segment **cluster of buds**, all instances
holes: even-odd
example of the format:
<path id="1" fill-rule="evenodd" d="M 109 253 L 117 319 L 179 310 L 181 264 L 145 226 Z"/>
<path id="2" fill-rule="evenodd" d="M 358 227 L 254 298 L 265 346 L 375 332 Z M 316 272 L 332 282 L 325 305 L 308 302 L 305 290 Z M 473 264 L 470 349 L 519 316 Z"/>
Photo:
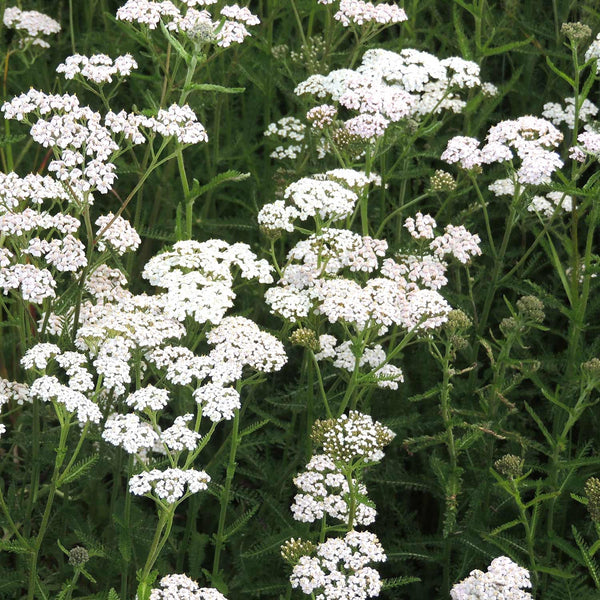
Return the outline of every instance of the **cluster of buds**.
<path id="1" fill-rule="evenodd" d="M 512 479 L 520 477 L 522 473 L 524 464 L 524 460 L 516 455 L 507 454 L 495 461 L 494 468 L 501 474 Z"/>

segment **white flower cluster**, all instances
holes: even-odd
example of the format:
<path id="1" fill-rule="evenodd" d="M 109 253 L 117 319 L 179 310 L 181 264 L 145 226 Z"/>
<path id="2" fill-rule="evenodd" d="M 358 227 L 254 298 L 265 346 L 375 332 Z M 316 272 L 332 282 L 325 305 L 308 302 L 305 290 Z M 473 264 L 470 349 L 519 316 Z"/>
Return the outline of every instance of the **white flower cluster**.
<path id="1" fill-rule="evenodd" d="M 56 200 L 70 202 L 79 199 L 73 197 L 69 190 L 62 184 L 51 177 L 31 173 L 22 178 L 17 174 L 12 172 L 10 173 L 0 173 L 0 214 L 5 211 L 10 211 L 16 209 L 23 202 L 40 205 L 46 200 Z"/>
<path id="2" fill-rule="evenodd" d="M 534 212 L 546 218 L 550 218 L 559 208 L 562 211 L 569 213 L 572 211 L 573 203 L 573 198 L 571 196 L 559 191 L 548 192 L 545 196 L 534 196 L 526 209 L 530 212 Z"/>
<path id="3" fill-rule="evenodd" d="M 592 42 L 586 51 L 585 56 L 585 61 L 595 60 L 597 61 L 596 70 L 599 75 L 600 73 L 600 56 L 600 32 Z"/>
<path id="4" fill-rule="evenodd" d="M 137 495 L 144 495 L 153 492 L 159 499 L 164 500 L 168 503 L 173 503 L 180 499 L 186 492 L 191 494 L 208 489 L 208 484 L 210 481 L 210 477 L 207 473 L 193 469 L 184 470 L 176 468 L 169 468 L 163 471 L 156 469 L 138 474 L 130 478 L 129 483 L 129 489 L 132 494 Z"/>
<path id="5" fill-rule="evenodd" d="M 482 252 L 479 245 L 481 241 L 477 234 L 472 234 L 463 226 L 454 226 L 450 224 L 445 227 L 444 234 L 435 238 L 431 241 L 430 246 L 436 257 L 441 258 L 450 255 L 463 264 L 467 264 L 475 256 L 480 256 Z"/>
<path id="6" fill-rule="evenodd" d="M 350 490 L 346 477 L 329 456 L 325 455 L 314 455 L 306 466 L 306 470 L 295 477 L 294 483 L 301 493 L 296 494 L 291 509 L 294 519 L 303 522 L 311 523 L 321 519 L 326 515 L 347 523 L 349 516 L 349 496 Z M 365 485 L 353 480 L 354 493 L 360 494 L 359 500 L 355 509 L 355 524 L 366 526 L 375 521 L 376 509 L 365 502 L 367 491 Z"/>
<path id="7" fill-rule="evenodd" d="M 105 215 L 98 217 L 95 223 L 98 227 L 96 234 L 98 238 L 97 246 L 99 251 L 104 251 L 107 246 L 113 249 L 121 256 L 128 251 L 133 251 L 137 249 L 141 242 L 141 238 L 128 221 L 119 216 L 115 218 L 112 212 Z"/>
<path id="8" fill-rule="evenodd" d="M 119 396 L 125 393 L 127 385 L 131 383 L 131 363 L 133 363 L 134 350 L 143 353 L 164 345 L 167 340 L 182 337 L 186 331 L 178 321 L 166 316 L 154 298 L 146 295 L 133 295 L 123 290 L 122 297 L 113 302 L 103 302 L 96 304 L 85 302 L 81 305 L 80 324 L 75 341 L 77 348 L 89 354 L 98 375 L 102 375 L 104 387 Z"/>
<path id="9" fill-rule="evenodd" d="M 223 6 L 220 11 L 221 18 L 214 19 L 207 10 L 198 10 L 192 7 L 197 5 L 206 6 L 217 3 L 212 1 L 194 1 L 184 0 L 174 3 L 169 0 L 158 1 L 152 0 L 128 0 L 122 7 L 117 10 L 117 19 L 146 26 L 150 29 L 156 29 L 162 20 L 168 30 L 184 34 L 193 40 L 198 39 L 204 42 L 213 42 L 222 47 L 227 47 L 235 43 L 242 43 L 250 34 L 246 27 L 259 24 L 260 20 L 245 7 L 241 7 L 236 4 Z"/>
<path id="10" fill-rule="evenodd" d="M 213 383 L 208 383 L 195 390 L 193 395 L 195 400 L 202 407 L 202 416 L 205 416 L 214 422 L 218 422 L 222 420 L 231 420 L 234 416 L 234 411 L 241 407 L 240 400 L 240 396 L 236 389 Z"/>
<path id="11" fill-rule="evenodd" d="M 194 415 L 189 413 L 184 415 L 176 417 L 173 425 L 161 432 L 160 437 L 161 441 L 170 451 L 180 452 L 185 449 L 191 452 L 197 448 L 201 435 L 188 427 L 187 423 L 193 420 Z"/>
<path id="12" fill-rule="evenodd" d="M 584 162 L 587 155 L 588 155 L 597 160 L 600 156 L 600 133 L 593 131 L 585 131 L 578 135 L 577 140 L 579 145 L 570 148 L 570 158 L 579 162 Z"/>
<path id="13" fill-rule="evenodd" d="M 176 243 L 171 251 L 164 252 L 152 258 L 146 265 L 141 275 L 153 285 L 167 290 L 160 298 L 166 314 L 181 321 L 190 316 L 199 323 L 211 322 L 215 325 L 222 320 L 227 310 L 232 307 L 235 296 L 233 289 L 235 270 L 239 269 L 240 276 L 246 279 L 257 279 L 262 283 L 272 283 L 271 268 L 265 260 L 257 258 L 248 245 L 243 243 L 229 244 L 223 240 L 213 239 L 205 242 L 189 240 Z"/>
<path id="14" fill-rule="evenodd" d="M 0 407 L 13 399 L 18 405 L 22 405 L 25 401 L 29 400 L 29 387 L 27 384 L 11 381 L 0 377 Z"/>
<path id="15" fill-rule="evenodd" d="M 148 409 L 152 411 L 157 411 L 161 410 L 167 406 L 169 398 L 169 393 L 167 390 L 158 388 L 152 385 L 148 385 L 137 390 L 128 396 L 125 400 L 126 404 L 132 407 L 136 410 L 141 411 Z"/>
<path id="16" fill-rule="evenodd" d="M 429 244 L 433 254 L 420 259 L 410 256 L 400 264 L 391 259 L 384 259 L 380 277 L 371 277 L 363 286 L 353 278 L 345 277 L 343 271 L 373 273 L 379 266 L 379 258 L 385 255 L 387 244 L 384 240 L 377 240 L 342 229 L 324 228 L 321 232 L 297 243 L 288 254 L 288 264 L 284 267 L 279 285 L 266 291 L 265 298 L 273 312 L 292 322 L 305 318 L 311 313 L 324 315 L 332 324 L 339 321 L 352 325 L 358 331 L 375 326 L 381 333 L 394 324 L 409 329 L 416 327 L 423 329 L 436 328 L 444 322 L 451 307 L 437 291 L 446 282 L 444 256 L 450 253 L 463 263 L 480 253 L 478 236 L 470 234 L 463 226 L 456 227 L 449 225 L 444 234 L 433 239 Z"/>
<path id="17" fill-rule="evenodd" d="M 353 531 L 348 532 L 343 538 L 331 538 L 317 546 L 316 556 L 302 556 L 292 571 L 290 581 L 293 588 L 300 588 L 304 594 L 310 595 L 317 600 L 365 600 L 379 595 L 381 584 L 379 573 L 367 564 L 375 562 L 382 562 L 386 560 L 386 556 L 375 533 Z"/>
<path id="18" fill-rule="evenodd" d="M 163 577 L 160 581 L 160 588 L 151 589 L 150 600 L 228 600 L 219 591 L 213 588 L 200 588 L 196 582 L 183 574 L 172 574 Z"/>
<path id="19" fill-rule="evenodd" d="M 111 83 L 115 75 L 121 78 L 129 76 L 133 70 L 138 68 L 138 65 L 134 58 L 129 54 L 122 55 L 113 60 L 107 54 L 95 54 L 89 57 L 80 54 L 76 54 L 69 57 L 57 67 L 56 72 L 63 74 L 66 79 L 73 79 L 78 76 L 97 84 Z"/>
<path id="20" fill-rule="evenodd" d="M 18 291 L 24 300 L 35 303 L 42 303 L 44 299 L 54 297 L 57 284 L 51 271 L 40 266 L 39 261 L 29 259 L 26 264 L 23 260 L 27 254 L 31 258 L 43 259 L 50 266 L 60 272 L 76 272 L 87 265 L 84 245 L 73 235 L 79 228 L 80 222 L 77 218 L 63 213 L 50 214 L 42 210 L 40 205 L 49 200 L 53 202 L 75 200 L 66 191 L 63 185 L 50 177 L 31 174 L 23 178 L 14 173 L 0 174 L 0 237 L 7 236 L 10 240 L 12 251 L 7 248 L 0 248 L 0 287 L 5 295 L 12 291 Z M 48 239 L 48 233 L 44 230 L 65 236 Z M 15 254 L 24 264 L 16 263 Z M 38 205 L 32 209 L 29 204 Z"/>
<path id="21" fill-rule="evenodd" d="M 55 291 L 56 283 L 50 272 L 46 269 L 40 269 L 31 264 L 19 264 L 7 266 L 6 261 L 13 256 L 9 251 L 0 254 L 0 287 L 5 295 L 14 290 L 18 290 L 22 299 L 35 304 L 41 304 L 47 298 L 52 298 L 56 296 Z"/>
<path id="22" fill-rule="evenodd" d="M 371 49 L 364 53 L 361 65 L 356 70 L 342 69 L 333 71 L 326 75 L 313 75 L 298 85 L 295 90 L 296 95 L 310 94 L 320 99 L 329 97 L 334 105 L 327 105 L 334 109 L 336 103 L 349 110 L 358 111 L 359 115 L 349 118 L 343 126 L 351 135 L 370 140 L 383 134 L 390 123 L 409 118 L 418 119 L 428 114 L 449 110 L 460 113 L 466 104 L 458 92 L 482 86 L 477 63 L 454 57 L 441 60 L 431 54 L 408 48 L 398 53 L 381 49 Z M 351 0 L 348 6 L 352 4 L 358 7 L 361 3 Z M 387 6 L 379 3 L 374 9 Z"/>
<path id="23" fill-rule="evenodd" d="M 96 404 L 90 400 L 81 392 L 74 389 L 68 385 L 61 384 L 57 378 L 53 376 L 43 375 L 35 380 L 31 385 L 29 389 L 29 395 L 31 399 L 37 398 L 45 402 L 55 401 L 63 405 L 68 412 L 77 413 L 77 419 L 82 425 L 88 422 L 99 423 L 102 417 L 100 410 Z"/>
<path id="24" fill-rule="evenodd" d="M 137 415 L 132 413 L 124 415 L 115 413 L 109 416 L 104 426 L 102 434 L 102 438 L 109 443 L 122 448 L 127 452 L 131 454 L 139 453 L 143 449 L 149 450 L 154 448 L 157 444 L 159 440 L 159 436 L 149 423 L 141 420 Z"/>
<path id="25" fill-rule="evenodd" d="M 504 600 L 533 600 L 532 594 L 523 590 L 531 587 L 529 572 L 515 563 L 509 558 L 504 555 L 493 560 L 485 573 L 479 570 L 472 571 L 468 577 L 459 583 L 454 585 L 450 593 L 452 600 L 494 600 L 500 598 Z"/>
<path id="26" fill-rule="evenodd" d="M 362 0 L 340 0 L 339 9 L 334 15 L 335 19 L 341 22 L 342 25 L 346 27 L 351 24 L 362 25 L 369 23 L 375 23 L 385 25 L 396 24 L 408 20 L 405 10 L 394 4 L 386 3 L 380 3 L 375 5 L 371 2 L 366 2 Z"/>
<path id="27" fill-rule="evenodd" d="M 147 129 L 166 137 L 174 136 L 181 144 L 193 144 L 207 141 L 207 133 L 189 105 L 180 106 L 175 104 L 167 109 L 160 109 L 156 117 L 147 117 L 122 111 L 117 114 L 110 112 L 104 117 L 88 107 L 81 107 L 77 95 L 49 95 L 34 89 L 3 103 L 2 108 L 5 118 L 29 122 L 29 114 L 37 117 L 30 130 L 31 137 L 43 146 L 53 148 L 59 155 L 49 163 L 48 170 L 54 174 L 59 181 L 66 182 L 78 195 L 85 194 L 87 202 L 92 203 L 91 192 L 97 190 L 102 193 L 108 193 L 117 177 L 113 158 L 121 148 L 112 136 L 120 136 L 132 144 L 144 143 L 146 138 L 142 130 Z M 54 112 L 49 118 L 41 118 Z"/>
<path id="28" fill-rule="evenodd" d="M 335 419 L 317 420 L 313 427 L 312 437 L 316 444 L 322 446 L 326 455 L 337 463 L 349 464 L 358 460 L 363 463 L 380 461 L 384 457 L 383 449 L 394 439 L 395 435 L 393 431 L 376 421 L 369 415 L 354 410 Z"/>
<path id="29" fill-rule="evenodd" d="M 167 109 L 160 109 L 156 117 L 145 120 L 143 124 L 146 127 L 165 137 L 174 136 L 181 144 L 195 144 L 208 141 L 208 137 L 204 126 L 198 121 L 195 112 L 187 105 L 180 106 L 174 103 Z"/>
<path id="30" fill-rule="evenodd" d="M 43 48 L 49 48 L 50 46 L 43 36 L 59 33 L 61 29 L 60 25 L 57 21 L 46 15 L 37 11 L 24 11 L 15 6 L 6 8 L 3 17 L 3 23 L 5 27 L 14 29 L 22 36 L 20 42 L 23 46 L 29 44 Z"/>
<path id="31" fill-rule="evenodd" d="M 551 122 L 544 119 L 529 115 L 513 120 L 502 121 L 489 129 L 486 139 L 486 143 L 480 150 L 478 139 L 458 135 L 450 139 L 446 149 L 441 155 L 441 159 L 449 163 L 457 163 L 466 170 L 477 168 L 484 164 L 512 161 L 516 156 L 522 162 L 516 173 L 517 181 L 522 184 L 539 185 L 549 183 L 554 172 L 564 165 L 558 153 L 553 151 L 563 139 L 563 135 Z"/>
<path id="32" fill-rule="evenodd" d="M 572 130 L 575 124 L 575 97 L 565 98 L 565 103 L 564 107 L 557 103 L 548 103 L 544 104 L 543 109 L 542 116 L 551 121 L 554 125 L 559 126 L 564 122 L 568 128 Z M 585 98 L 578 110 L 578 118 L 580 122 L 587 123 L 591 118 L 596 116 L 599 110 L 597 106 Z"/>
<path id="33" fill-rule="evenodd" d="M 263 229 L 274 232 L 280 230 L 293 231 L 294 227 L 293 223 L 297 219 L 304 221 L 311 217 L 328 224 L 344 219 L 352 214 L 360 194 L 364 193 L 370 184 L 381 185 L 381 179 L 375 174 L 367 175 L 362 172 L 349 169 L 336 169 L 327 172 L 303 178 L 289 185 L 285 190 L 283 196 L 284 200 L 279 200 L 265 205 L 258 214 L 258 221 Z"/>
<path id="34" fill-rule="evenodd" d="M 211 378 L 216 383 L 228 384 L 240 378 L 245 367 L 264 373 L 272 372 L 280 370 L 288 360 L 283 344 L 272 335 L 263 331 L 252 321 L 244 317 L 225 317 L 218 326 L 212 329 L 206 336 L 207 342 L 215 347 L 209 354 L 208 359 L 212 363 Z"/>
<path id="35" fill-rule="evenodd" d="M 308 148 L 308 144 L 306 138 L 307 127 L 303 122 L 292 116 L 280 118 L 277 122 L 270 123 L 264 133 L 265 137 L 278 138 L 282 143 L 275 148 L 270 154 L 271 158 L 280 159 L 296 159 L 300 153 Z M 321 158 L 325 155 L 321 153 L 319 156 Z"/>
<path id="36" fill-rule="evenodd" d="M 351 342 L 347 341 L 337 344 L 337 340 L 333 335 L 324 334 L 319 337 L 319 352 L 314 355 L 317 360 L 332 359 L 334 367 L 353 372 L 356 366 L 360 368 L 371 367 L 371 375 L 376 382 L 378 387 L 396 390 L 399 383 L 404 381 L 403 373 L 400 368 L 390 364 L 386 364 L 387 360 L 386 354 L 382 346 L 378 344 L 366 347 L 361 356 L 356 357 Z"/>

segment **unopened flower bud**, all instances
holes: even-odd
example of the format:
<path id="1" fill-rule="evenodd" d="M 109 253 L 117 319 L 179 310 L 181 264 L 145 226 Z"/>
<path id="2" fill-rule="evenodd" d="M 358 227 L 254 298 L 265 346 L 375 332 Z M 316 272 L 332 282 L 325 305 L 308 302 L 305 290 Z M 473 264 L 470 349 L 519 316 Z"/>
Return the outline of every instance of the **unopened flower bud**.
<path id="1" fill-rule="evenodd" d="M 307 328 L 299 328 L 292 333 L 289 338 L 292 344 L 306 348 L 314 352 L 318 352 L 320 349 L 319 342 L 315 333 L 315 332 Z"/>
<path id="2" fill-rule="evenodd" d="M 500 329 L 504 335 L 509 335 L 507 334 L 519 332 L 522 329 L 519 324 L 517 320 L 513 317 L 507 317 L 502 319 L 499 325 Z"/>
<path id="3" fill-rule="evenodd" d="M 591 28 L 587 25 L 580 22 L 569 22 L 567 23 L 563 23 L 561 27 L 561 33 L 566 37 L 578 45 L 590 38 L 592 34 Z"/>
<path id="4" fill-rule="evenodd" d="M 84 547 L 76 546 L 70 550 L 68 560 L 69 564 L 76 567 L 81 566 L 88 562 L 89 558 L 88 552 Z"/>
<path id="5" fill-rule="evenodd" d="M 587 508 L 591 518 L 595 523 L 600 523 L 600 479 L 593 477 L 588 479 L 585 485 L 585 494 L 588 500 Z"/>
<path id="6" fill-rule="evenodd" d="M 592 379 L 600 379 L 600 359 L 596 358 L 593 358 L 581 364 L 581 370 Z"/>
<path id="7" fill-rule="evenodd" d="M 537 323 L 541 323 L 545 317 L 543 302 L 538 298 L 529 294 L 528 296 L 524 296 L 519 299 L 516 304 L 518 312 L 529 320 Z"/>
<path id="8" fill-rule="evenodd" d="M 300 539 L 290 538 L 292 539 L 286 541 L 281 547 L 281 555 L 290 565 L 296 565 L 302 556 L 309 556 L 315 551 L 316 547 L 314 543 Z"/>
<path id="9" fill-rule="evenodd" d="M 448 319 L 444 326 L 447 329 L 451 331 L 462 331 L 467 329 L 471 326 L 472 322 L 466 313 L 459 309 L 454 309 L 448 313 Z"/>
<path id="10" fill-rule="evenodd" d="M 445 171 L 441 170 L 436 170 L 431 177 L 430 182 L 430 186 L 433 191 L 446 192 L 455 191 L 457 184 L 453 176 L 449 173 Z"/>
<path id="11" fill-rule="evenodd" d="M 524 461 L 518 456 L 510 454 L 506 454 L 494 462 L 494 469 L 506 477 L 514 478 L 519 477 L 522 473 Z"/>

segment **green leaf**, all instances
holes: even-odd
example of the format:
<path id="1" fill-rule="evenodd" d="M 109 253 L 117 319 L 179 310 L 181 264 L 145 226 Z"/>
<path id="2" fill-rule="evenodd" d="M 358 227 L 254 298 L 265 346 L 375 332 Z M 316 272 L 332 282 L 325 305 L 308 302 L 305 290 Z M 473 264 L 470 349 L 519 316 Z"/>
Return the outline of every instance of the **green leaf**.
<path id="1" fill-rule="evenodd" d="M 192 186 L 192 191 L 195 195 L 194 200 L 198 197 L 214 189 L 218 186 L 226 182 L 232 181 L 235 182 L 244 181 L 250 177 L 250 173 L 244 173 L 234 170 L 229 170 L 218 174 L 214 177 L 206 184 L 196 187 L 197 182 L 195 179 L 193 188 Z"/>
<path id="2" fill-rule="evenodd" d="M 574 525 L 572 525 L 572 533 L 579 548 L 584 561 L 593 580 L 597 588 L 600 589 L 600 577 L 597 564 L 590 554 L 587 546 L 583 538 Z"/>
<path id="3" fill-rule="evenodd" d="M 160 22 L 161 30 L 171 45 L 180 56 L 184 60 L 186 64 L 189 64 L 192 58 L 190 54 L 186 51 L 182 44 L 174 37 L 170 33 L 166 28 L 162 19 Z"/>
<path id="4" fill-rule="evenodd" d="M 244 527 L 252 518 L 256 513 L 258 511 L 259 505 L 257 504 L 247 511 L 226 528 L 223 535 L 223 540 L 226 541 L 238 531 Z"/>
<path id="5" fill-rule="evenodd" d="M 0 550 L 17 554 L 28 554 L 33 552 L 33 546 L 28 544 L 27 544 L 26 540 L 23 542 L 16 540 L 0 540 Z"/>
<path id="6" fill-rule="evenodd" d="M 505 53 L 517 48 L 529 45 L 531 43 L 530 38 L 526 40 L 517 41 L 506 44 L 492 48 L 486 49 L 485 46 L 482 50 L 482 54 L 485 56 L 491 56 Z"/>
<path id="7" fill-rule="evenodd" d="M 101 455 L 95 454 L 74 464 L 71 468 L 68 473 L 64 473 L 59 480 L 59 484 L 71 483 L 87 473 L 99 460 Z"/>
<path id="8" fill-rule="evenodd" d="M 234 94 L 243 93 L 246 88 L 242 87 L 227 87 L 215 84 L 203 83 L 192 83 L 184 88 L 184 91 L 199 91 L 214 92 L 230 94 Z"/>
<path id="9" fill-rule="evenodd" d="M 549 445 L 553 448 L 555 444 L 554 440 L 552 436 L 546 427 L 543 423 L 541 419 L 529 405 L 525 400 L 524 405 L 527 411 L 534 420 L 540 429 L 547 441 Z"/>
<path id="10" fill-rule="evenodd" d="M 413 583 L 419 582 L 422 580 L 418 577 L 405 576 L 396 577 L 387 579 L 381 580 L 381 589 L 390 589 Z"/>
<path id="11" fill-rule="evenodd" d="M 264 419 L 266 420 L 259 421 L 250 425 L 242 430 L 239 435 L 240 439 L 257 431 L 269 423 L 271 421 L 268 419 Z"/>
<path id="12" fill-rule="evenodd" d="M 111 588 L 108 593 L 106 600 L 121 600 L 120 597 L 114 588 Z"/>
<path id="13" fill-rule="evenodd" d="M 538 495 L 524 505 L 525 508 L 529 508 L 537 504 L 546 500 L 554 498 L 560 496 L 561 492 L 556 490 L 555 492 L 551 492 Z"/>
<path id="14" fill-rule="evenodd" d="M 557 67 L 547 55 L 546 57 L 546 61 L 551 70 L 570 85 L 573 89 L 575 86 L 575 81 Z"/>
<path id="15" fill-rule="evenodd" d="M 544 566 L 536 565 L 536 570 L 545 573 L 564 579 L 569 579 L 575 577 L 574 573 L 570 573 L 557 568 Z"/>
<path id="16" fill-rule="evenodd" d="M 522 524 L 520 519 L 516 519 L 512 521 L 511 521 L 500 526 L 494 529 L 490 532 L 491 535 L 495 535 L 501 532 L 509 529 L 517 525 L 518 525 Z"/>

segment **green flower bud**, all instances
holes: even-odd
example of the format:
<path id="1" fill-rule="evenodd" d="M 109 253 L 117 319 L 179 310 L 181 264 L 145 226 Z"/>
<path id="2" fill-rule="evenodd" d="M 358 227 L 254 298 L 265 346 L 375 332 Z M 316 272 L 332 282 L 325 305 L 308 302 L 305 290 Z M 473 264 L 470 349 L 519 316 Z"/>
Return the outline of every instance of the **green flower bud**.
<path id="1" fill-rule="evenodd" d="M 292 539 L 286 541 L 281 547 L 281 555 L 285 561 L 294 566 L 302 556 L 309 556 L 315 551 L 316 547 L 314 543 L 300 539 L 290 538 Z"/>
<path id="2" fill-rule="evenodd" d="M 588 511 L 592 520 L 597 523 L 600 523 L 600 479 L 593 477 L 588 479 L 585 485 L 585 494 L 588 500 Z"/>
<path id="3" fill-rule="evenodd" d="M 506 454 L 494 462 L 494 469 L 506 477 L 513 478 L 517 478 L 522 474 L 524 462 L 520 457 L 510 454 Z"/>
<path id="4" fill-rule="evenodd" d="M 89 561 L 89 556 L 88 552 L 84 547 L 76 546 L 70 550 L 68 560 L 69 564 L 75 567 L 82 566 Z"/>
<path id="5" fill-rule="evenodd" d="M 320 348 L 318 339 L 314 331 L 307 328 L 299 328 L 291 334 L 289 339 L 292 344 L 307 348 L 314 352 L 318 352 Z"/>

